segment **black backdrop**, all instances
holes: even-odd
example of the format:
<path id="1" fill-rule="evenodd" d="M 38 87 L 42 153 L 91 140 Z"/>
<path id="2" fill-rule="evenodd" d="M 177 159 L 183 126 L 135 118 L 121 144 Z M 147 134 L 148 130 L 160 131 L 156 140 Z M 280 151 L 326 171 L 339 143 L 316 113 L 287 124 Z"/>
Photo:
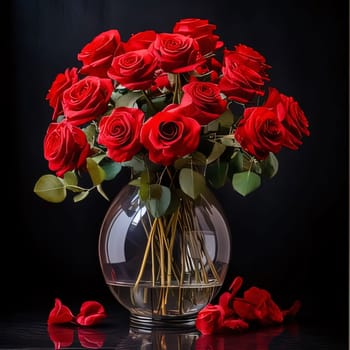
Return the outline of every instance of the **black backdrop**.
<path id="1" fill-rule="evenodd" d="M 75 205 L 71 200 L 55 205 L 44 202 L 33 193 L 33 187 L 39 176 L 49 172 L 42 153 L 42 142 L 52 111 L 45 100 L 46 92 L 56 75 L 67 67 L 79 65 L 75 54 L 100 31 L 118 28 L 124 41 L 131 33 L 145 30 L 170 31 L 177 20 L 188 17 L 204 18 L 217 25 L 216 31 L 229 48 L 240 42 L 253 47 L 264 55 L 271 66 L 272 85 L 298 100 L 309 120 L 311 133 L 297 152 L 283 150 L 278 156 L 280 168 L 276 177 L 250 196 L 244 198 L 233 192 L 229 184 L 216 192 L 226 211 L 232 230 L 232 258 L 226 288 L 237 274 L 244 278 L 244 289 L 254 285 L 269 290 L 277 303 L 286 308 L 297 298 L 303 302 L 301 317 L 320 317 L 347 320 L 348 306 L 348 160 L 348 9 L 345 1 L 306 0 L 264 1 L 193 0 L 189 1 L 45 0 L 17 0 L 12 2 L 8 12 L 11 16 L 10 69 L 3 67 L 3 74 L 10 73 L 10 96 L 12 104 L 7 113 L 3 112 L 2 136 L 8 135 L 10 143 L 3 142 L 3 184 L 9 195 L 3 222 L 2 236 L 10 238 L 3 246 L 3 274 L 8 277 L 1 289 L 9 294 L 5 307 L 11 314 L 32 309 L 50 310 L 56 296 L 76 311 L 83 300 L 96 299 L 108 305 L 112 312 L 121 307 L 115 302 L 103 281 L 97 254 L 98 230 L 109 204 L 101 196 L 95 195 Z M 118 179 L 104 188 L 113 197 L 128 180 L 123 173 Z M 4 120 L 13 120 L 10 128 Z"/>

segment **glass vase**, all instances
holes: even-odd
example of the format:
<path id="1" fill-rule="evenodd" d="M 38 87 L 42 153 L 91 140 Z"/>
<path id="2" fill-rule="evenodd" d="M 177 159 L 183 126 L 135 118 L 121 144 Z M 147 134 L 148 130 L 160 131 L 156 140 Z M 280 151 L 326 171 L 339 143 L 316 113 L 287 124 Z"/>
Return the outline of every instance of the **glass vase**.
<path id="1" fill-rule="evenodd" d="M 197 313 L 213 300 L 223 283 L 228 269 L 231 247 L 231 233 L 222 208 L 212 192 L 208 189 L 194 200 L 187 196 L 181 196 L 176 208 L 171 214 L 153 217 L 141 199 L 137 187 L 128 184 L 119 193 L 111 204 L 102 223 L 99 241 L 99 253 L 100 263 L 105 281 L 117 301 L 130 312 L 130 321 L 132 326 L 159 326 L 170 325 L 183 327 L 193 326 Z"/>

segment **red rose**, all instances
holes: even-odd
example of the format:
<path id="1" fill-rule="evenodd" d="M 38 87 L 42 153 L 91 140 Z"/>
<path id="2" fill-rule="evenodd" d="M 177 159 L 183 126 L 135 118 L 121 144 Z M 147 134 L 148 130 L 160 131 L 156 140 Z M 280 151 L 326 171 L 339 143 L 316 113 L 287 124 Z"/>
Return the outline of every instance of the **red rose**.
<path id="1" fill-rule="evenodd" d="M 55 302 L 55 304 L 52 310 L 50 311 L 47 322 L 48 325 L 61 324 L 68 323 L 72 321 L 73 321 L 74 317 L 71 311 L 67 306 L 63 305 L 60 299 L 56 297 Z"/>
<path id="2" fill-rule="evenodd" d="M 184 35 L 189 36 L 197 40 L 202 54 L 205 55 L 223 47 L 223 42 L 219 40 L 219 36 L 212 33 L 216 29 L 216 25 L 208 23 L 208 20 L 193 18 L 186 18 L 188 19 L 183 19 L 175 23 L 173 30 L 173 32 Z"/>
<path id="3" fill-rule="evenodd" d="M 143 49 L 147 49 L 155 39 L 157 34 L 154 30 L 148 30 L 146 31 L 141 32 L 134 34 L 132 34 L 129 39 L 124 45 L 125 52 L 138 50 Z"/>
<path id="4" fill-rule="evenodd" d="M 240 45 L 235 45 L 235 50 L 233 55 L 236 55 L 237 60 L 259 73 L 264 80 L 270 80 L 268 76 L 268 70 L 272 67 L 266 63 L 266 58 L 257 51 L 252 48 L 242 44 L 238 44 Z"/>
<path id="5" fill-rule="evenodd" d="M 245 291 L 243 300 L 234 300 L 233 306 L 235 311 L 243 320 L 250 321 L 257 321 L 264 325 L 277 324 L 283 322 L 283 315 L 280 309 L 277 305 L 272 299 L 270 293 L 263 289 L 260 289 L 256 287 L 252 287 Z"/>
<path id="6" fill-rule="evenodd" d="M 244 63 L 241 58 L 234 51 L 224 50 L 224 63 L 222 69 L 223 75 L 219 83 L 219 88 L 229 99 L 239 103 L 246 103 L 252 100 L 257 95 L 264 96 L 264 80 L 265 78 L 263 74 L 257 70 L 252 68 Z"/>
<path id="7" fill-rule="evenodd" d="M 235 132 L 235 138 L 241 145 L 243 149 L 260 160 L 264 159 L 268 156 L 270 152 L 276 153 L 279 152 L 283 144 L 285 130 L 274 111 L 265 107 L 252 107 L 245 109 L 243 117 L 240 121 Z"/>
<path id="8" fill-rule="evenodd" d="M 80 70 L 80 74 L 89 75 L 105 78 L 107 77 L 107 71 L 111 65 L 112 61 L 115 56 L 124 52 L 122 42 L 121 44 L 120 34 L 118 30 L 108 30 L 97 35 L 92 41 L 85 45 L 77 56 L 78 60 L 82 62 L 83 66 Z"/>
<path id="9" fill-rule="evenodd" d="M 107 155 L 113 160 L 117 162 L 122 162 L 130 160 L 135 154 L 141 150 L 142 146 L 139 139 L 141 127 L 143 122 L 144 114 L 140 109 L 124 107 L 120 107 L 115 109 L 114 109 L 110 115 L 102 117 L 99 124 L 99 128 L 98 143 L 105 146 L 107 149 Z"/>
<path id="10" fill-rule="evenodd" d="M 90 147 L 87 141 L 85 133 L 79 128 L 65 121 L 62 122 L 50 124 L 44 138 L 44 157 L 48 162 L 49 169 L 55 172 L 57 176 L 63 176 L 68 171 L 81 168 L 85 163 L 87 157 L 90 151 Z"/>
<path id="11" fill-rule="evenodd" d="M 202 125 L 207 124 L 216 119 L 226 110 L 227 106 L 227 101 L 222 98 L 219 91 L 218 85 L 210 82 L 193 81 L 193 82 L 186 84 L 183 88 L 184 94 L 181 101 L 181 106 L 188 106 L 191 110 L 191 117 L 195 119 Z"/>
<path id="12" fill-rule="evenodd" d="M 297 101 L 295 101 L 293 97 L 289 97 L 285 95 L 280 93 L 277 89 L 273 88 L 269 88 L 269 95 L 264 105 L 266 107 L 275 109 L 279 120 L 285 128 L 285 136 L 282 145 L 293 150 L 297 150 L 302 143 L 302 137 L 311 135 L 308 129 L 309 124 L 307 119 L 303 111 L 300 107 Z"/>
<path id="13" fill-rule="evenodd" d="M 224 311 L 220 305 L 215 305 L 209 304 L 201 310 L 200 310 L 197 316 L 195 323 L 196 328 L 204 335 L 208 335 L 216 333 L 221 331 L 223 325 L 224 319 Z"/>
<path id="14" fill-rule="evenodd" d="M 166 72 L 177 73 L 182 73 L 192 71 L 198 66 L 204 63 L 205 61 L 204 57 L 200 54 L 198 42 L 190 37 L 179 34 L 171 33 L 161 33 L 157 34 L 156 38 L 149 48 L 153 55 L 158 59 L 160 67 Z"/>
<path id="15" fill-rule="evenodd" d="M 46 100 L 48 100 L 50 106 L 55 109 L 52 116 L 52 120 L 55 121 L 57 120 L 58 116 L 63 115 L 62 98 L 63 92 L 67 89 L 73 84 L 78 81 L 77 67 L 76 69 L 75 67 L 70 69 L 68 67 L 63 73 L 59 73 L 56 77 L 51 86 L 46 96 Z"/>
<path id="16" fill-rule="evenodd" d="M 94 325 L 98 323 L 107 316 L 104 309 L 103 305 L 96 301 L 86 301 L 81 305 L 80 312 L 76 317 L 76 321 L 79 325 L 86 326 L 90 326 Z"/>
<path id="17" fill-rule="evenodd" d="M 167 91 L 171 90 L 171 82 L 170 84 L 168 73 L 167 73 L 160 69 L 159 69 L 155 71 L 155 76 L 150 89 L 152 94 L 156 93 L 157 92 L 161 93 L 161 94 Z"/>
<path id="18" fill-rule="evenodd" d="M 157 68 L 157 62 L 152 54 L 146 49 L 131 51 L 118 56 L 113 59 L 111 67 L 108 71 L 108 76 L 116 81 L 123 86 L 131 90 L 147 90 L 152 84 L 155 72 Z"/>
<path id="19" fill-rule="evenodd" d="M 141 143 L 149 150 L 149 157 L 151 161 L 161 164 L 165 166 L 172 164 L 176 159 L 191 153 L 196 150 L 200 140 L 200 136 L 201 126 L 197 121 L 191 118 L 184 116 L 182 110 L 174 108 L 170 111 L 161 111 L 146 121 L 141 130 Z"/>
<path id="20" fill-rule="evenodd" d="M 113 85 L 111 79 L 103 79 L 92 76 L 88 76 L 72 85 L 69 89 L 65 90 L 62 103 L 65 116 L 69 122 L 75 125 L 82 125 L 102 115 L 107 109 L 113 89 Z"/>

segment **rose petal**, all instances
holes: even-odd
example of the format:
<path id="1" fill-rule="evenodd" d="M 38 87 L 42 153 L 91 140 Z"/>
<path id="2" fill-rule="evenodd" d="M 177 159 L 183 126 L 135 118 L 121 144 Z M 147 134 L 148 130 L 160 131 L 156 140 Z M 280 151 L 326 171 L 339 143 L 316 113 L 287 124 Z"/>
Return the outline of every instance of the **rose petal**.
<path id="1" fill-rule="evenodd" d="M 55 302 L 55 304 L 54 308 L 50 311 L 49 316 L 47 322 L 49 325 L 52 324 L 62 324 L 71 322 L 74 318 L 74 317 L 71 311 L 67 306 L 63 305 L 60 299 L 56 297 Z"/>
<path id="2" fill-rule="evenodd" d="M 85 301 L 82 305 L 80 309 L 80 313 L 78 314 L 76 318 L 76 322 L 80 325 L 85 326 L 90 326 L 94 325 L 99 322 L 107 316 L 104 309 L 103 305 L 96 301 Z"/>

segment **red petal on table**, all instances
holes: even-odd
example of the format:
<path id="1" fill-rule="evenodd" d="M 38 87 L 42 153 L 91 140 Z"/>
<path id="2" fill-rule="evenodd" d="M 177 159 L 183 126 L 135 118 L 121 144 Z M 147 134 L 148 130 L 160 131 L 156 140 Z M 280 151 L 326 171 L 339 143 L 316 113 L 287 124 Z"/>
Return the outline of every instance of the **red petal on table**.
<path id="1" fill-rule="evenodd" d="M 85 326 L 89 326 L 94 325 L 99 322 L 107 316 L 104 309 L 103 305 L 96 301 L 87 301 L 82 304 L 82 305 L 80 309 L 80 313 L 78 314 L 76 318 L 76 322 L 80 325 Z"/>
<path id="2" fill-rule="evenodd" d="M 238 291 L 242 285 L 243 281 L 243 278 L 239 276 L 235 278 L 229 288 L 230 291 L 232 296 L 235 296 Z"/>
<path id="3" fill-rule="evenodd" d="M 54 308 L 50 311 L 49 316 L 47 322 L 49 325 L 52 324 L 61 324 L 68 323 L 72 321 L 74 317 L 71 311 L 67 306 L 63 305 L 60 299 L 56 297 Z"/>
<path id="4" fill-rule="evenodd" d="M 223 327 L 228 328 L 231 330 L 237 331 L 241 331 L 245 330 L 249 328 L 249 324 L 246 322 L 240 319 L 228 319 L 223 321 Z"/>
<path id="5" fill-rule="evenodd" d="M 296 315 L 299 311 L 301 307 L 301 302 L 300 300 L 296 300 L 290 308 L 286 310 L 282 310 L 282 313 L 284 317 L 288 317 L 290 316 L 292 317 Z"/>

